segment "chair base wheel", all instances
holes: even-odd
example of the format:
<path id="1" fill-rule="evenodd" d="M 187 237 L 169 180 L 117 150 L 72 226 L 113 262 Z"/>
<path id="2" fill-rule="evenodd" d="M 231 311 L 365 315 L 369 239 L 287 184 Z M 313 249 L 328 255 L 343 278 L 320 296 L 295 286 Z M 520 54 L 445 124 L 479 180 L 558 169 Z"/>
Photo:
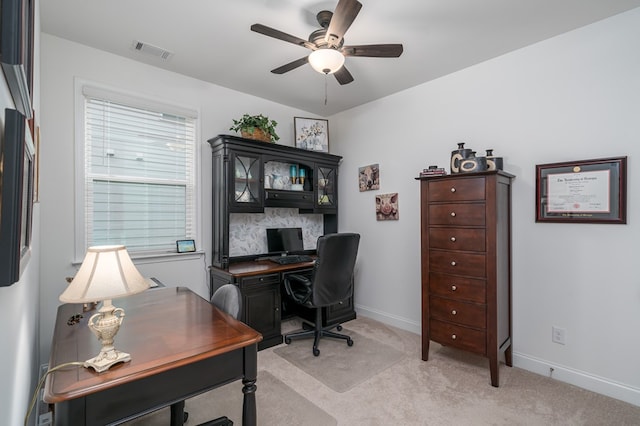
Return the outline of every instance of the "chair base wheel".
<path id="1" fill-rule="evenodd" d="M 320 355 L 320 350 L 314 347 L 313 350 L 313 355 L 317 357 L 318 356 Z"/>
<path id="2" fill-rule="evenodd" d="M 353 346 L 354 342 L 352 339 L 348 339 L 347 341 L 347 345 L 350 347 Z"/>
<path id="3" fill-rule="evenodd" d="M 291 338 L 285 337 L 284 340 L 285 344 L 287 344 L 287 345 L 291 343 Z"/>
<path id="4" fill-rule="evenodd" d="M 340 325 L 337 325 L 336 328 L 337 331 L 342 331 L 343 329 L 344 328 Z"/>

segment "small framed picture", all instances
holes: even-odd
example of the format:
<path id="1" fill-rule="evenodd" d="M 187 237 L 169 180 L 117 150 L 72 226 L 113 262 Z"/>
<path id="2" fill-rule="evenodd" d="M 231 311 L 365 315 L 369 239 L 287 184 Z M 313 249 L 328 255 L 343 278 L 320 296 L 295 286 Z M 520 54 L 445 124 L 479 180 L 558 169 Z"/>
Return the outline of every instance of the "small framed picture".
<path id="1" fill-rule="evenodd" d="M 294 126 L 296 147 L 307 150 L 323 152 L 329 152 L 329 137 L 328 120 L 324 119 L 316 119 L 310 118 L 294 117 Z"/>
<path id="2" fill-rule="evenodd" d="M 360 192 L 371 190 L 376 190 L 380 188 L 379 175 L 379 164 L 370 164 L 370 165 L 359 167 L 359 176 L 358 180 Z"/>
<path id="3" fill-rule="evenodd" d="M 195 245 L 195 241 L 192 239 L 187 239 L 185 240 L 177 240 L 176 242 L 177 248 L 177 252 L 180 253 L 195 252 L 196 248 Z"/>
<path id="4" fill-rule="evenodd" d="M 376 218 L 378 221 L 393 220 L 399 220 L 398 193 L 391 193 L 387 194 L 382 194 L 376 195 L 375 199 L 376 203 Z"/>

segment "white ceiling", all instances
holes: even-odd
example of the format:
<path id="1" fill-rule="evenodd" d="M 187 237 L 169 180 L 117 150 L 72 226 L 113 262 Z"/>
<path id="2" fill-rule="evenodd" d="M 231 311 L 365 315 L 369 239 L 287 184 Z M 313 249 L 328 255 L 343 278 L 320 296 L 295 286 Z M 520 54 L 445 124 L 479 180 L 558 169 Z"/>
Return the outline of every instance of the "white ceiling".
<path id="1" fill-rule="evenodd" d="M 308 64 L 282 75 L 271 74 L 269 70 L 309 54 L 307 49 L 250 31 L 251 24 L 260 23 L 303 39 L 319 27 L 314 16 L 319 10 L 335 10 L 337 1 L 305 0 L 41 0 L 41 31 L 142 62 L 323 116 L 328 116 L 414 86 L 531 44 L 640 6 L 640 0 L 362 0 L 363 7 L 345 36 L 345 45 L 388 43 L 402 43 L 405 51 L 400 58 L 376 58 L 348 57 L 345 65 L 356 80 L 341 87 L 331 75 L 326 79 L 327 101 L 325 106 L 325 76 L 314 71 Z M 172 52 L 173 56 L 167 61 L 131 49 L 135 39 Z"/>

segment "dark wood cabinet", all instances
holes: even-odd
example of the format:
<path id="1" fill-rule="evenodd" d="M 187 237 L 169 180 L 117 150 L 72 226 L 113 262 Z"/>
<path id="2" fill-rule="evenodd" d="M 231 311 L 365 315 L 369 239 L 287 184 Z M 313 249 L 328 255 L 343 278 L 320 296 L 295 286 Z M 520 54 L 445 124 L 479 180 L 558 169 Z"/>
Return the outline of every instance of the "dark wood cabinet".
<path id="1" fill-rule="evenodd" d="M 288 305 L 282 286 L 283 277 L 289 273 L 311 274 L 312 263 L 293 265 L 279 265 L 266 261 L 255 261 L 265 253 L 258 253 L 254 256 L 230 257 L 229 236 L 230 213 L 262 213 L 266 207 L 297 208 L 300 214 L 322 214 L 324 234 L 338 232 L 338 172 L 341 156 L 225 135 L 220 135 L 208 141 L 212 149 L 212 267 L 210 271 L 210 295 L 223 284 L 232 283 L 240 287 L 243 305 L 241 320 L 262 334 L 264 339 L 257 347 L 262 349 L 282 343 L 281 318 Z M 274 163 L 283 164 L 287 167 L 294 165 L 298 170 L 304 169 L 306 183 L 301 190 L 288 190 L 268 180 L 265 173 Z M 339 323 L 356 318 L 352 296 L 349 300 L 323 310 L 323 325 Z M 313 321 L 314 317 L 291 307 L 290 312 Z"/>
<path id="2" fill-rule="evenodd" d="M 507 366 L 512 366 L 511 282 L 511 182 L 514 177 L 502 171 L 482 173 L 475 173 L 419 178 L 421 187 L 421 250 L 422 272 L 422 359 L 428 361 L 430 340 L 487 357 L 490 365 L 491 384 L 497 387 L 499 383 L 499 357 L 503 352 Z"/>
<path id="3" fill-rule="evenodd" d="M 259 349 L 268 347 L 282 343 L 281 328 L 281 308 L 280 277 L 278 273 L 272 273 L 273 274 L 260 275 L 242 278 L 238 280 L 238 284 L 241 290 L 243 306 L 242 321 L 249 325 L 263 335 L 263 341 L 258 344 Z"/>
<path id="4" fill-rule="evenodd" d="M 234 213 L 263 213 L 265 207 L 284 207 L 297 208 L 301 214 L 312 213 L 323 215 L 324 234 L 337 232 L 338 196 L 338 174 L 339 164 L 342 157 L 323 152 L 309 151 L 288 146 L 262 142 L 228 135 L 220 135 L 209 140 L 212 150 L 212 266 L 226 268 L 234 259 L 229 259 L 229 214 Z M 303 190 L 297 191 L 278 188 L 265 180 L 265 168 L 268 163 L 279 163 L 294 165 L 305 170 L 308 183 Z"/>

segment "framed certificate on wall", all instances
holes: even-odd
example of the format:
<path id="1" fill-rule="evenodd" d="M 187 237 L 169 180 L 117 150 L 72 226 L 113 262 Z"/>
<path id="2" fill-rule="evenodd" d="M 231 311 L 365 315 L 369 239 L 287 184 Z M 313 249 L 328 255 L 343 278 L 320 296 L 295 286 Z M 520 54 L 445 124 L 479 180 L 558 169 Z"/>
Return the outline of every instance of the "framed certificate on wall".
<path id="1" fill-rule="evenodd" d="M 545 164 L 536 166 L 536 222 L 602 223 L 626 224 L 626 157 L 610 158 Z"/>

